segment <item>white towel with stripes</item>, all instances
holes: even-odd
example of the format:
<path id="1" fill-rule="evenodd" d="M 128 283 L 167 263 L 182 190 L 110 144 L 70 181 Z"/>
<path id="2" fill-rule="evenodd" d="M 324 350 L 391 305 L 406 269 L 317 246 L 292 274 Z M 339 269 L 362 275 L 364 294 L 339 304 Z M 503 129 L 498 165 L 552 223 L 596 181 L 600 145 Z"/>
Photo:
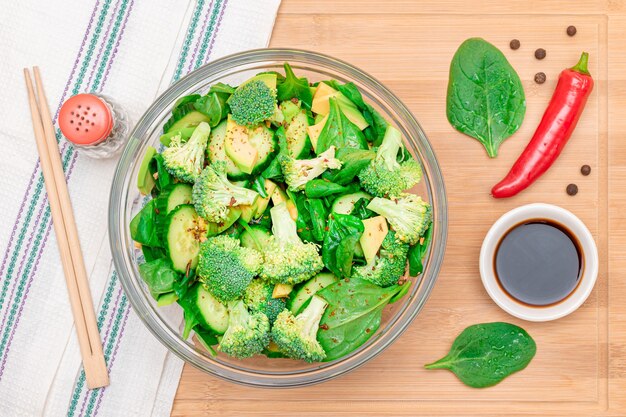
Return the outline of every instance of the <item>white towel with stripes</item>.
<path id="1" fill-rule="evenodd" d="M 91 390 L 86 387 L 64 279 L 38 162 L 21 68 L 36 65 L 40 66 L 53 116 L 64 100 L 79 92 L 101 92 L 112 97 L 124 107 L 134 122 L 169 84 L 194 69 L 221 56 L 247 49 L 262 48 L 268 44 L 280 0 L 91 0 L 70 2 L 58 0 L 27 0 L 3 3 L 0 30 L 0 78 L 3 82 L 0 107 L 3 122 L 0 128 L 1 157 L 0 194 L 0 416 L 169 416 L 183 363 L 166 350 L 142 324 L 131 308 L 113 268 L 107 233 L 108 195 L 116 160 L 94 160 L 76 153 L 62 138 L 60 143 L 82 247 L 88 272 L 111 382 L 108 388 Z"/>

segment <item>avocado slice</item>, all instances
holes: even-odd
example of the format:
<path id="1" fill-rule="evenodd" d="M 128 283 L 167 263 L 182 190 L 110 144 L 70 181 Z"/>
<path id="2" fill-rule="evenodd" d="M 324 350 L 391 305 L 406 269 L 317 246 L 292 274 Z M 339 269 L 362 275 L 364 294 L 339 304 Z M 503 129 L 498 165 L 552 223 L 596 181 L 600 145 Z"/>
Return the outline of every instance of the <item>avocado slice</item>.
<path id="1" fill-rule="evenodd" d="M 363 251 L 364 257 L 369 265 L 372 263 L 381 246 L 383 241 L 388 233 L 388 227 L 386 219 L 382 216 L 376 216 L 362 221 L 364 226 L 364 231 L 360 239 L 360 243 Z"/>
<path id="2" fill-rule="evenodd" d="M 256 148 L 250 144 L 248 134 L 248 128 L 244 126 L 239 125 L 229 116 L 227 121 L 226 134 L 224 141 L 224 146 L 227 155 L 241 171 L 247 174 L 251 174 L 258 160 L 258 152 Z"/>
<path id="3" fill-rule="evenodd" d="M 237 206 L 241 209 L 241 214 L 240 218 L 246 222 L 247 223 L 249 223 L 255 214 L 256 212 L 256 206 L 254 205 L 240 205 L 242 206 Z"/>
<path id="4" fill-rule="evenodd" d="M 293 289 L 293 286 L 289 284 L 276 284 L 273 290 L 272 297 L 273 298 L 287 298 Z"/>
<path id="5" fill-rule="evenodd" d="M 295 204 L 280 187 L 276 187 L 271 197 L 274 206 L 278 205 L 283 202 L 285 203 L 290 215 L 295 222 L 298 216 L 297 206 L 296 208 Z"/>
<path id="6" fill-rule="evenodd" d="M 257 219 L 261 218 L 263 214 L 266 210 L 270 200 L 277 186 L 275 183 L 265 178 L 265 188 L 268 196 L 264 198 L 258 197 L 253 204 L 255 208 L 254 218 Z"/>
<path id="7" fill-rule="evenodd" d="M 280 106 L 280 110 L 282 111 L 284 118 L 285 123 L 291 123 L 292 119 L 300 112 L 300 106 L 289 100 L 281 102 Z"/>
<path id="8" fill-rule="evenodd" d="M 330 106 L 329 99 L 332 97 L 336 98 L 339 107 L 346 117 L 360 129 L 363 130 L 369 125 L 355 104 L 340 92 L 334 89 L 321 81 L 313 98 L 312 107 L 312 111 L 318 114 L 327 115 L 330 111 Z"/>
<path id="9" fill-rule="evenodd" d="M 154 178 L 150 172 L 149 168 L 150 162 L 156 153 L 156 149 L 153 147 L 148 147 L 145 154 L 139 169 L 137 180 L 137 187 L 143 195 L 148 195 L 152 190 L 155 184 Z"/>
<path id="10" fill-rule="evenodd" d="M 316 151 L 317 144 L 319 136 L 325 125 L 329 115 L 325 115 L 319 122 L 312 126 L 307 126 L 307 132 L 312 146 L 314 151 Z"/>
<path id="11" fill-rule="evenodd" d="M 261 81 L 265 83 L 269 88 L 275 90 L 277 86 L 277 75 L 274 73 L 263 73 L 254 76 L 240 84 L 238 88 L 240 88 L 244 85 L 250 82 L 255 81 Z"/>

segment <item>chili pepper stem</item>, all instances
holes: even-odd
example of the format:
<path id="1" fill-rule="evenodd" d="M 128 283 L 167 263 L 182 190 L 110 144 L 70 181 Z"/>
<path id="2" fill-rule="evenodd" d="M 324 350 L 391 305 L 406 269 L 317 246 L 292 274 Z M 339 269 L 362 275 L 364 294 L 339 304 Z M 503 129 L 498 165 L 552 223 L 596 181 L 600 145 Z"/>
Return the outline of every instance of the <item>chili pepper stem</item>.
<path id="1" fill-rule="evenodd" d="M 577 72 L 578 72 L 584 75 L 590 75 L 590 74 L 588 70 L 588 59 L 589 55 L 587 52 L 583 52 L 578 62 L 575 66 L 570 69 Z"/>

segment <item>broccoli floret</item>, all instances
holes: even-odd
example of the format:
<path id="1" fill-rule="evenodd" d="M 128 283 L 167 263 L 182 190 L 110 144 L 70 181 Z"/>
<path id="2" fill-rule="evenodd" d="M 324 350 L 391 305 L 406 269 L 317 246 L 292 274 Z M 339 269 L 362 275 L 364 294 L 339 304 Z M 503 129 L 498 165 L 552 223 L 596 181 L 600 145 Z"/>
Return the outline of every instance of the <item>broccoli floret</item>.
<path id="1" fill-rule="evenodd" d="M 322 259 L 318 252 L 318 246 L 313 243 L 304 243 L 297 234 L 296 223 L 291 217 L 284 201 L 270 210 L 272 225 L 272 235 L 263 249 L 265 256 L 265 260 L 260 274 L 261 278 L 268 279 L 273 283 L 296 284 L 316 275 L 323 267 Z"/>
<path id="2" fill-rule="evenodd" d="M 335 147 L 331 146 L 317 157 L 312 159 L 295 159 L 289 156 L 287 152 L 283 152 L 278 156 L 284 176 L 285 181 L 288 185 L 290 190 L 295 191 L 303 190 L 307 182 L 319 176 L 327 169 L 340 169 L 342 164 L 340 160 L 335 158 Z"/>
<path id="3" fill-rule="evenodd" d="M 220 223 L 226 220 L 230 207 L 240 205 L 248 205 L 253 204 L 258 196 L 258 192 L 235 185 L 228 180 L 226 174 L 226 166 L 224 161 L 216 161 L 204 169 L 193 186 L 192 193 L 192 200 L 197 213 L 209 222 Z"/>
<path id="4" fill-rule="evenodd" d="M 252 80 L 238 87 L 228 100 L 233 119 L 240 125 L 254 125 L 259 123 L 272 117 L 277 107 L 276 96 L 276 91 L 267 86 L 263 81 L 257 80 Z"/>
<path id="5" fill-rule="evenodd" d="M 321 361 L 326 357 L 326 353 L 317 340 L 317 333 L 319 328 L 319 324 L 325 309 L 328 303 L 318 296 L 313 296 L 308 306 L 299 315 L 295 316 L 288 310 L 281 312 L 274 323 L 271 333 L 272 339 L 283 353 L 290 358 L 303 360 L 309 362 Z"/>
<path id="6" fill-rule="evenodd" d="M 261 253 L 254 249 L 241 247 L 238 239 L 225 235 L 221 235 L 207 239 L 201 244 L 197 272 L 199 279 L 211 294 L 222 302 L 229 301 L 241 297 L 253 278 L 260 270 L 263 260 Z"/>
<path id="7" fill-rule="evenodd" d="M 397 161 L 398 151 L 406 152 L 403 145 L 400 131 L 389 124 L 382 142 L 377 151 L 376 156 L 367 167 L 362 170 L 358 176 L 362 186 L 365 190 L 374 195 L 380 197 L 390 196 L 394 197 L 418 183 L 422 176 L 422 170 L 420 164 L 409 155 L 407 160 L 400 162 Z"/>
<path id="8" fill-rule="evenodd" d="M 244 296 L 244 301 L 249 309 L 253 311 L 258 311 L 264 314 L 268 317 L 270 324 L 274 322 L 278 314 L 286 308 L 286 300 L 283 298 L 272 298 L 272 296 L 274 285 L 262 279 L 254 279 L 246 289 Z"/>
<path id="9" fill-rule="evenodd" d="M 242 300 L 236 300 L 228 303 L 229 317 L 229 322 L 228 327 L 219 344 L 219 350 L 231 356 L 238 358 L 246 358 L 260 353 L 269 343 L 270 324 L 268 318 L 263 313 L 257 312 L 249 312 Z"/>
<path id="10" fill-rule="evenodd" d="M 394 199 L 373 198 L 368 205 L 367 208 L 386 218 L 396 233 L 396 236 L 399 241 L 413 245 L 417 243 L 424 234 L 430 224 L 432 217 L 431 206 L 425 202 L 420 197 L 413 194 L 403 193 Z"/>
<path id="11" fill-rule="evenodd" d="M 171 175 L 180 180 L 186 182 L 194 182 L 200 174 L 204 165 L 205 152 L 211 130 L 209 124 L 202 121 L 194 130 L 191 136 L 187 142 L 183 143 L 180 135 L 174 136 L 171 140 L 169 147 L 165 149 L 162 153 L 165 168 Z"/>
<path id="12" fill-rule="evenodd" d="M 383 241 L 378 255 L 374 258 L 372 262 L 363 266 L 358 266 L 354 268 L 353 277 L 360 277 L 382 287 L 386 287 L 398 283 L 399 279 L 403 276 L 405 272 L 409 245 L 398 241 L 394 231 L 389 231 Z"/>

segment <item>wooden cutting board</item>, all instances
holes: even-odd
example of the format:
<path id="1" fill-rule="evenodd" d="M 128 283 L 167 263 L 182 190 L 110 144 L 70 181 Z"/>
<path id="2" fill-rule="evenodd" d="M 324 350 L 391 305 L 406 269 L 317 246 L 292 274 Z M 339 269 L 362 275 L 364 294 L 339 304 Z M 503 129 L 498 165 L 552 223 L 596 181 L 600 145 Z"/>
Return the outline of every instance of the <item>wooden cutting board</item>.
<path id="1" fill-rule="evenodd" d="M 443 1 L 417 2 L 283 0 L 270 46 L 303 48 L 329 54 L 354 64 L 382 81 L 409 106 L 426 132 L 436 152 L 446 183 L 450 218 L 447 250 L 444 265 L 429 301 L 409 329 L 393 346 L 363 367 L 333 381 L 306 388 L 280 391 L 248 388 L 224 382 L 187 366 L 183 372 L 172 415 L 266 416 L 285 415 L 454 415 L 581 415 L 626 415 L 626 193 L 626 12 L 625 1 L 524 2 L 480 1 Z M 511 208 L 531 202 L 545 202 L 563 206 L 578 215 L 595 235 L 601 259 L 600 275 L 594 292 L 577 313 L 551 323 L 525 323 L 506 314 L 492 302 L 481 285 L 478 268 L 478 256 L 482 239 L 493 222 Z M 445 96 L 450 59 L 464 38 L 481 36 L 499 47 L 518 71 L 527 95 L 527 114 L 521 130 L 503 144 L 498 158 L 490 161 L 480 143 L 453 130 L 445 118 Z M 512 199 L 497 201 L 489 197 L 489 190 L 506 172 L 530 138 L 551 96 L 560 70 L 575 64 L 582 50 L 590 52 L 590 70 L 597 84 L 568 147 L 550 171 L 528 191 Z M 537 340 L 538 353 L 527 369 L 494 387 L 480 390 L 465 387 L 449 372 L 423 370 L 423 364 L 444 356 L 457 334 L 472 323 L 506 321 L 522 326 Z M 572 198 L 564 192 L 569 182 L 579 185 L 579 194 Z M 539 70 L 547 74 L 546 84 L 538 85 L 532 79 Z M 542 61 L 534 59 L 535 48 L 546 48 L 547 56 Z M 515 52 L 507 46 L 512 38 L 520 39 L 521 48 Z M 591 176 L 583 177 L 579 170 L 584 163 L 592 166 Z M 579 29 L 575 37 L 568 37 L 564 31 L 569 24 Z"/>

